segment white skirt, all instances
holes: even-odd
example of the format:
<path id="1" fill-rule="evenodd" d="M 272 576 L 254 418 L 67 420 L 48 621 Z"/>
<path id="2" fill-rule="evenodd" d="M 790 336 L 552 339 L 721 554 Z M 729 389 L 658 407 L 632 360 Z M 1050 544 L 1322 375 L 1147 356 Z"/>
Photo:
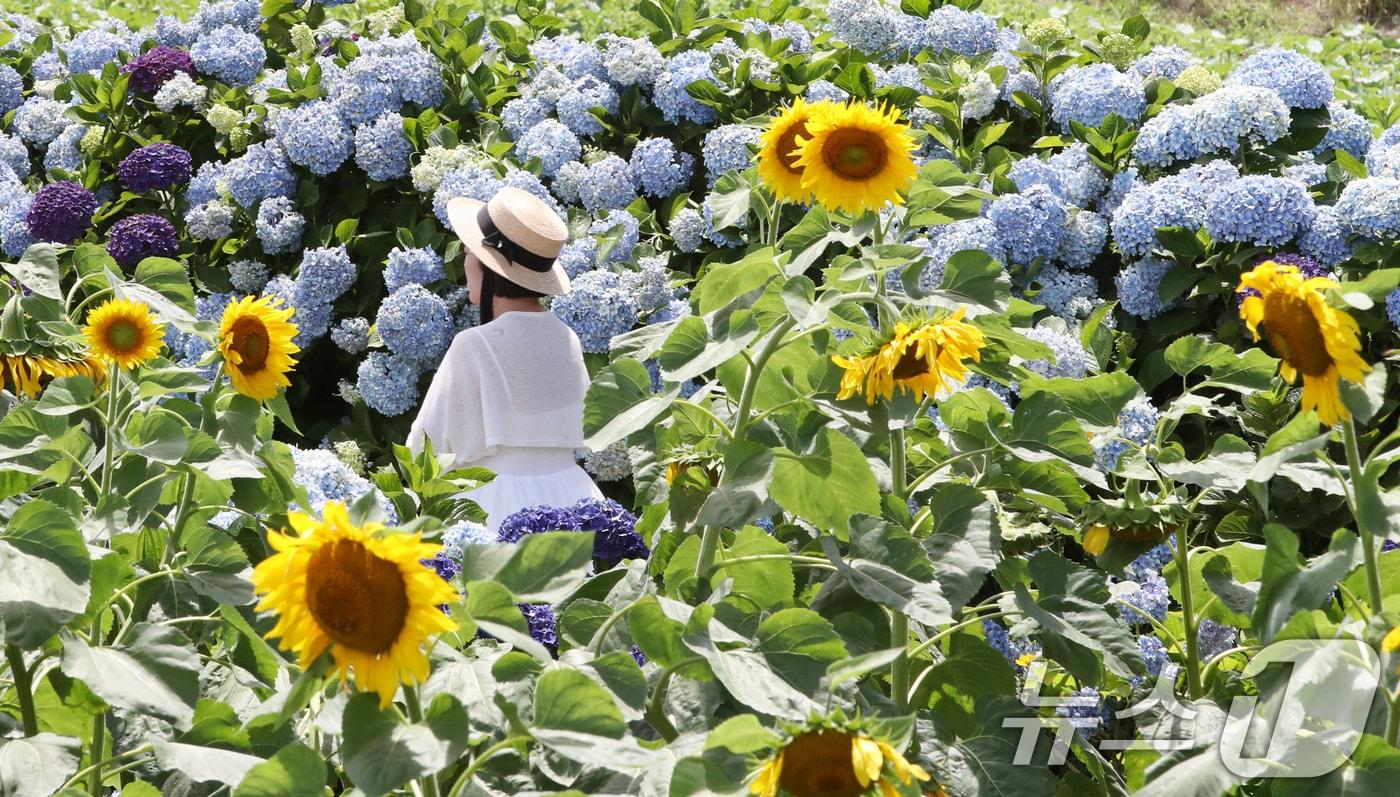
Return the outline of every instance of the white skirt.
<path id="1" fill-rule="evenodd" d="M 604 495 L 590 477 L 576 462 L 573 449 L 563 448 L 500 448 L 497 452 L 469 464 L 489 469 L 496 474 L 493 481 L 464 495 L 478 504 L 487 514 L 487 528 L 494 533 L 508 516 L 524 508 L 541 505 L 564 508 L 586 498 L 604 499 Z"/>

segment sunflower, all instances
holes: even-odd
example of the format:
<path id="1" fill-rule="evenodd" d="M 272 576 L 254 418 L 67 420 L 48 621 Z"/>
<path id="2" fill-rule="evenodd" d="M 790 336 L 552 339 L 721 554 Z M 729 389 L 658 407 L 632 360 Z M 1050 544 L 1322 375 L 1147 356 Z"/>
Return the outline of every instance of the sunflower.
<path id="1" fill-rule="evenodd" d="M 1357 383 L 1371 367 L 1359 356 L 1359 326 L 1351 316 L 1328 305 L 1322 291 L 1335 284 L 1326 277 L 1304 278 L 1296 267 L 1266 261 L 1242 276 L 1238 292 L 1246 293 L 1239 312 L 1257 342 L 1261 338 L 1260 326 L 1274 353 L 1282 359 L 1280 371 L 1286 382 L 1295 383 L 1300 372 L 1303 380 L 1302 411 L 1316 409 L 1323 424 L 1330 426 L 1351 416 L 1341 400 L 1339 384 L 1341 379 Z"/>
<path id="2" fill-rule="evenodd" d="M 806 121 L 806 136 L 798 136 L 796 166 L 801 172 L 801 191 L 813 194 L 823 206 L 853 213 L 866 209 L 876 209 L 887 201 L 898 204 L 903 201 L 899 193 L 911 183 L 918 170 L 911 156 L 914 146 L 908 126 L 899 123 L 899 111 L 895 108 L 875 108 L 856 102 L 812 114 Z"/>
<path id="3" fill-rule="evenodd" d="M 84 333 L 90 347 L 97 356 L 115 363 L 122 369 L 129 369 L 147 362 L 157 356 L 163 344 L 164 326 L 155 320 L 148 306 L 143 303 L 126 299 L 113 299 L 105 302 L 89 313 Z"/>
<path id="4" fill-rule="evenodd" d="M 827 101 L 809 104 L 799 97 L 794 99 L 793 104 L 772 118 L 767 129 L 760 138 L 761 147 L 757 157 L 759 173 L 764 182 L 780 200 L 803 203 L 811 197 L 811 191 L 802 185 L 803 170 L 798 161 L 798 139 L 809 136 L 807 124 L 813 116 L 839 108 L 835 103 Z"/>
<path id="5" fill-rule="evenodd" d="M 297 326 L 289 321 L 293 314 L 293 309 L 279 307 L 280 300 L 273 297 L 259 298 L 246 297 L 228 306 L 223 314 L 218 348 L 228 366 L 227 370 L 234 388 L 243 395 L 259 400 L 274 398 L 279 387 L 290 386 L 290 381 L 286 375 L 297 362 L 291 355 L 301 350 L 292 340 L 298 332 Z"/>
<path id="6" fill-rule="evenodd" d="M 1094 525 L 1087 530 L 1082 537 L 1081 546 L 1088 553 L 1095 556 L 1101 555 L 1107 547 L 1110 537 L 1109 528 L 1103 525 Z"/>
<path id="7" fill-rule="evenodd" d="M 421 541 L 420 534 L 380 534 L 381 524 L 353 525 L 342 502 L 330 502 L 325 505 L 322 521 L 298 511 L 288 515 L 294 532 L 270 532 L 267 540 L 276 553 L 257 565 L 252 576 L 255 590 L 262 598 L 256 609 L 275 611 L 279 620 L 267 637 L 280 637 L 282 649 L 298 652 L 301 668 L 306 669 L 329 648 L 342 682 L 352 676 L 357 689 L 379 693 L 381 706 L 388 706 L 400 683 L 422 682 L 430 672 L 425 644 L 432 635 L 452 630 L 456 626 L 438 607 L 457 598 L 456 590 L 420 561 L 434 558 L 442 546 Z"/>
<path id="8" fill-rule="evenodd" d="M 969 375 L 966 360 L 979 360 L 986 342 L 982 331 L 963 320 L 966 308 L 960 308 L 951 315 L 939 320 L 914 323 L 902 321 L 896 324 L 893 336 L 868 355 L 852 357 L 833 356 L 833 362 L 845 370 L 837 397 L 841 400 L 864 392 L 868 405 L 873 405 L 877 397 L 890 399 L 896 386 L 903 392 L 911 392 L 917 400 L 952 389 Z"/>
<path id="9" fill-rule="evenodd" d="M 796 736 L 761 768 L 748 791 L 756 797 L 776 797 L 780 788 L 796 797 L 861 797 L 873 786 L 878 786 L 883 797 L 895 797 L 899 792 L 892 778 L 907 786 L 916 780 L 927 781 L 931 778 L 922 768 L 909 762 L 889 744 L 857 732 L 827 728 L 806 731 Z"/>
<path id="10" fill-rule="evenodd" d="M 72 376 L 86 376 L 96 385 L 100 385 L 105 381 L 106 369 L 101 361 L 93 357 L 71 359 L 54 356 L 23 354 L 7 354 L 0 352 L 0 390 L 8 388 L 17 395 L 37 398 L 49 382 L 56 378 Z"/>

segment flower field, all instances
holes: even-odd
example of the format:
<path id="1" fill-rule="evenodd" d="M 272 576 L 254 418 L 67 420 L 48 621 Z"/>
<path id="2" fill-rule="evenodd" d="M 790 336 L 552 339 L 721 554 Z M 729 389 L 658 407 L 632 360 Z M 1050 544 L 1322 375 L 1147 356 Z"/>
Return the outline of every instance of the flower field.
<path id="1" fill-rule="evenodd" d="M 609 33 L 534 0 L 482 14 L 453 3 L 207 2 L 135 30 L 110 17 L 72 29 L 17 14 L 0 16 L 0 468 L 0 796 L 227 797 L 581 795 L 820 797 L 1395 794 L 1400 761 L 1400 438 L 1393 370 L 1400 317 L 1400 129 L 1384 37 L 1230 47 L 1140 16 L 1082 30 L 1055 16 L 991 15 L 974 3 L 776 2 L 748 11 L 689 0 L 636 0 Z M 485 201 L 507 185 L 533 193 L 568 219 L 571 290 L 548 307 L 578 335 L 590 372 L 582 463 L 609 498 L 519 511 L 491 532 L 466 492 L 493 477 L 403 445 L 430 379 L 457 333 L 480 323 L 445 207 L 456 196 Z"/>

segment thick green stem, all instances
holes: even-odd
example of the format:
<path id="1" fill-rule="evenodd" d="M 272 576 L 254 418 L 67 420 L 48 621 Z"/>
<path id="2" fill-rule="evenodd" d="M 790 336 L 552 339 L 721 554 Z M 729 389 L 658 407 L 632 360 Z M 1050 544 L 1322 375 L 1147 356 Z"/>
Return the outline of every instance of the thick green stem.
<path id="1" fill-rule="evenodd" d="M 1186 532 L 1186 524 L 1179 524 L 1176 531 L 1176 562 L 1180 587 L 1183 621 L 1185 628 L 1186 663 L 1189 695 L 1192 699 L 1199 699 L 1204 694 L 1198 645 L 1197 622 L 1194 611 L 1189 564 L 1189 553 Z"/>
<path id="2" fill-rule="evenodd" d="M 737 557 L 716 562 L 711 568 L 712 572 L 726 568 L 755 562 L 774 561 L 789 561 L 795 566 L 803 566 L 835 569 L 827 559 L 820 557 L 792 554 L 776 554 L 756 554 Z"/>
<path id="3" fill-rule="evenodd" d="M 491 746 L 475 757 L 472 763 L 461 774 L 447 793 L 447 797 L 458 797 L 470 782 L 472 777 L 485 762 L 497 753 L 514 747 L 523 741 L 520 737 L 510 736 L 505 739 Z"/>
<path id="4" fill-rule="evenodd" d="M 19 702 L 23 729 L 26 736 L 35 736 L 38 732 L 37 718 L 33 699 L 31 674 L 25 665 L 22 652 L 18 647 L 12 644 L 6 644 L 6 657 L 11 671 L 11 675 Z"/>
<path id="5" fill-rule="evenodd" d="M 105 429 L 104 454 L 104 464 L 101 478 L 100 493 L 97 497 L 98 502 L 110 493 L 113 467 L 116 436 L 117 410 L 120 371 L 116 362 L 111 362 L 108 377 L 108 396 L 107 411 L 104 420 Z"/>
<path id="6" fill-rule="evenodd" d="M 96 762 L 88 774 L 88 790 L 91 797 L 102 797 L 103 769 L 101 763 L 104 752 L 105 732 L 105 710 L 97 713 L 93 720 L 89 760 Z"/>
<path id="7" fill-rule="evenodd" d="M 172 559 L 179 548 L 179 538 L 184 524 L 191 510 L 197 478 L 193 470 L 184 474 L 184 484 L 167 547 L 167 556 Z M 202 398 L 199 431 L 205 432 L 212 422 L 224 372 L 222 362 L 215 370 L 209 389 Z"/>
<path id="8" fill-rule="evenodd" d="M 890 430 L 890 457 L 894 495 L 902 500 L 907 499 L 909 492 L 907 477 L 905 442 L 905 431 L 902 427 Z"/>
<path id="9" fill-rule="evenodd" d="M 419 694 L 416 686 L 411 684 L 404 684 L 403 689 L 409 719 L 415 724 L 421 724 L 423 720 L 423 713 Z M 439 797 L 439 785 L 436 773 L 429 773 L 421 778 L 420 782 L 424 797 Z"/>
<path id="10" fill-rule="evenodd" d="M 664 704 L 670 681 L 678 669 L 705 660 L 700 656 L 695 656 L 679 662 L 663 671 L 659 677 L 655 688 L 643 716 L 647 721 L 668 743 L 675 740 L 680 734 L 666 715 Z"/>
<path id="11" fill-rule="evenodd" d="M 1358 491 L 1370 488 L 1370 481 L 1363 470 L 1353 421 L 1349 418 L 1343 426 L 1343 435 L 1352 486 L 1352 512 L 1360 533 L 1368 592 L 1372 613 L 1383 611 L 1383 592 L 1378 563 L 1376 535 L 1368 512 L 1364 511 Z"/>
<path id="12" fill-rule="evenodd" d="M 890 625 L 890 647 L 906 649 L 894 661 L 891 666 L 891 686 L 892 696 L 896 705 L 902 713 L 909 709 L 910 686 L 910 658 L 907 651 L 908 641 L 908 616 L 893 610 Z"/>
<path id="13" fill-rule="evenodd" d="M 1389 705 L 1389 714 L 1385 734 L 1385 742 L 1392 747 L 1400 746 L 1400 724 L 1400 695 L 1392 695 Z"/>

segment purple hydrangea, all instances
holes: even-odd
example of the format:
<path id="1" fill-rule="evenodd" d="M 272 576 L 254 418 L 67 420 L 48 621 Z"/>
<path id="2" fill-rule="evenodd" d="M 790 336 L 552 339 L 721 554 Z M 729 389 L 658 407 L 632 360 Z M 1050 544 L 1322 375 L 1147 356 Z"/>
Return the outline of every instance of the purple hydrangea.
<path id="1" fill-rule="evenodd" d="M 192 78 L 197 77 L 193 60 L 185 50 L 164 45 L 159 45 L 132 59 L 122 66 L 121 72 L 130 75 L 129 84 L 137 93 L 147 96 L 154 95 L 161 86 L 178 72 L 185 72 Z"/>
<path id="2" fill-rule="evenodd" d="M 636 530 L 637 517 L 613 499 L 582 499 L 571 507 L 563 508 L 542 505 L 524 508 L 507 517 L 501 524 L 498 531 L 499 542 L 516 543 L 529 534 L 556 531 L 590 531 L 595 533 L 593 558 L 608 562 L 629 558 L 646 558 L 651 552 Z"/>
<path id="3" fill-rule="evenodd" d="M 519 609 L 525 618 L 530 636 L 546 648 L 552 655 L 557 656 L 559 644 L 557 629 L 557 621 L 553 608 L 546 604 L 518 604 Z"/>
<path id="4" fill-rule="evenodd" d="M 140 148 L 129 154 L 118 166 L 118 175 L 127 190 L 138 193 L 175 188 L 186 184 L 191 180 L 192 159 L 190 153 L 177 145 L 164 142 L 158 142 Z"/>
<path id="5" fill-rule="evenodd" d="M 61 181 L 44 186 L 37 192 L 26 216 L 26 222 L 33 240 L 67 244 L 77 241 L 90 227 L 98 204 L 95 196 L 84 187 L 73 181 Z"/>
<path id="6" fill-rule="evenodd" d="M 108 232 L 108 252 L 120 266 L 129 267 L 148 257 L 169 257 L 177 254 L 179 247 L 178 232 L 172 223 L 163 217 L 153 214 L 140 214 L 123 219 L 114 224 Z"/>

